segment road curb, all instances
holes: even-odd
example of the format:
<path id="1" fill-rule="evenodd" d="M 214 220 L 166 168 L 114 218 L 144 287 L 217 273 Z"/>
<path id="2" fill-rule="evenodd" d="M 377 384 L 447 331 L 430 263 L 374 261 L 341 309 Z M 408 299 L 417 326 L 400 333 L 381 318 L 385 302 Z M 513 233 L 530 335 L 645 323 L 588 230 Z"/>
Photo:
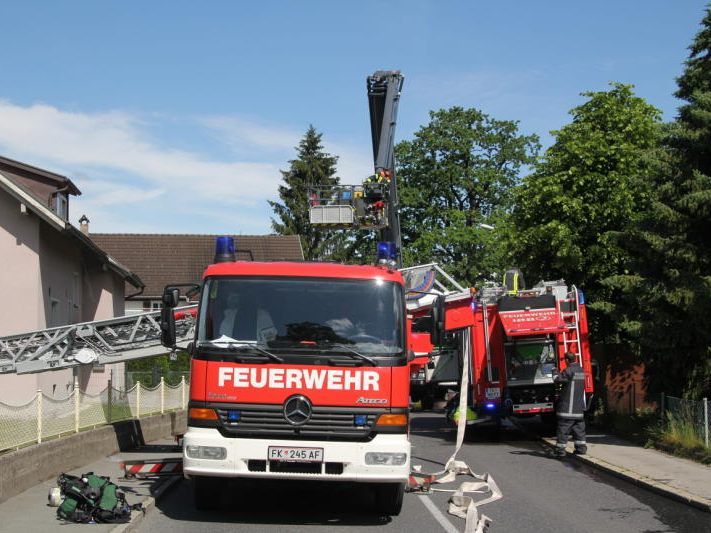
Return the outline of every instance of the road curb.
<path id="1" fill-rule="evenodd" d="M 596 458 L 589 455 L 579 455 L 567 452 L 567 456 L 586 464 L 590 465 L 617 477 L 666 497 L 694 507 L 706 512 L 711 513 L 711 501 L 705 498 L 698 496 L 676 487 L 672 487 L 632 471 Z M 551 449 L 555 450 L 555 440 L 537 436 L 535 437 L 543 444 Z"/>
<path id="2" fill-rule="evenodd" d="M 111 530 L 114 533 L 128 533 L 137 531 L 138 527 L 143 520 L 145 516 L 168 491 L 184 478 L 181 476 L 171 476 L 158 483 L 152 495 L 146 497 L 141 503 L 145 511 L 141 512 L 133 511 L 131 519 L 128 523 L 119 524 Z"/>

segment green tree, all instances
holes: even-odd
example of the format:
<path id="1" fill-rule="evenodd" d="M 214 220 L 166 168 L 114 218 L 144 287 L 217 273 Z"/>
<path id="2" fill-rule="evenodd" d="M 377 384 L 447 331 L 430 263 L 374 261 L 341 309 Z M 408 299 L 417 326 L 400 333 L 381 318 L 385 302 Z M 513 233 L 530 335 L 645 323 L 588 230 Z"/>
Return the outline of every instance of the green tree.
<path id="1" fill-rule="evenodd" d="M 166 377 L 173 372 L 188 372 L 190 369 L 190 357 L 187 352 L 178 351 L 176 361 L 171 361 L 168 355 L 130 360 L 125 363 L 125 368 L 126 372 L 136 372 L 143 373 L 140 378 L 143 385 L 149 387 L 156 386 L 159 382 L 161 376 Z M 173 385 L 180 379 L 172 376 Z"/>
<path id="2" fill-rule="evenodd" d="M 647 365 L 647 375 L 651 390 L 699 397 L 711 395 L 711 11 L 707 10 L 700 31 L 693 41 L 683 74 L 677 79 L 678 89 L 676 96 L 684 101 L 675 122 L 667 128 L 663 143 L 665 149 L 655 181 L 655 195 L 649 208 L 635 225 L 621 235 L 620 242 L 634 259 L 630 272 L 610 279 L 608 284 L 619 289 L 624 298 L 620 307 L 637 319 L 635 331 L 640 347 L 640 352 Z"/>
<path id="3" fill-rule="evenodd" d="M 272 228 L 279 235 L 299 235 L 306 260 L 324 259 L 326 255 L 339 255 L 345 237 L 338 232 L 331 232 L 313 227 L 309 221 L 308 188 L 313 187 L 336 185 L 340 182 L 336 174 L 336 164 L 338 158 L 325 152 L 322 143 L 322 135 L 311 125 L 297 147 L 297 158 L 289 162 L 289 169 L 281 171 L 284 184 L 279 186 L 279 195 L 281 202 L 268 201 L 276 217 L 272 219 Z"/>
<path id="4" fill-rule="evenodd" d="M 511 205 L 510 190 L 516 184 L 521 167 L 534 162 L 539 146 L 536 135 L 525 136 L 518 132 L 518 122 L 497 120 L 476 109 L 453 108 L 430 112 L 430 122 L 416 132 L 413 140 L 400 142 L 396 148 L 401 201 L 404 261 L 407 265 L 436 261 L 449 268 L 450 272 L 461 281 L 471 283 L 499 268 L 496 240 L 481 224 L 495 225 Z"/>
<path id="5" fill-rule="evenodd" d="M 619 326 L 609 320 L 604 320 L 610 310 L 610 291 L 600 281 L 614 274 L 623 272 L 627 264 L 627 253 L 614 243 L 613 233 L 624 229 L 648 203 L 649 195 L 650 152 L 658 143 L 661 112 L 633 93 L 632 86 L 614 83 L 608 91 L 582 93 L 588 101 L 570 111 L 573 118 L 571 123 L 554 132 L 555 140 L 531 175 L 527 176 L 515 193 L 515 205 L 508 230 L 508 244 L 513 261 L 521 267 L 529 281 L 563 278 L 585 289 L 589 297 L 593 329 L 597 342 L 612 340 Z"/>

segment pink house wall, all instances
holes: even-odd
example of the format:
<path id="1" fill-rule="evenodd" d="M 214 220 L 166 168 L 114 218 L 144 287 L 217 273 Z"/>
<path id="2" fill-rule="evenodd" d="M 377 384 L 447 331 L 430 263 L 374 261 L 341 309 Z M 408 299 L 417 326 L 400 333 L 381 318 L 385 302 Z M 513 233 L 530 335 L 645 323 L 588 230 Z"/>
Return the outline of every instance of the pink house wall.
<path id="1" fill-rule="evenodd" d="M 124 315 L 124 280 L 117 274 L 104 268 L 95 257 L 89 255 L 77 241 L 53 228 L 33 214 L 21 214 L 19 202 L 0 189 L 0 293 L 4 302 L 0 309 L 0 336 L 19 333 L 78 322 L 109 318 Z M 0 375 L 0 402 L 16 405 L 24 404 L 31 400 L 39 387 L 47 396 L 63 399 L 72 391 L 75 374 L 79 378 L 80 389 L 94 395 L 105 388 L 111 375 L 111 367 L 101 369 L 61 370 L 29 375 Z M 123 379 L 123 365 L 114 365 L 114 376 L 121 386 Z"/>

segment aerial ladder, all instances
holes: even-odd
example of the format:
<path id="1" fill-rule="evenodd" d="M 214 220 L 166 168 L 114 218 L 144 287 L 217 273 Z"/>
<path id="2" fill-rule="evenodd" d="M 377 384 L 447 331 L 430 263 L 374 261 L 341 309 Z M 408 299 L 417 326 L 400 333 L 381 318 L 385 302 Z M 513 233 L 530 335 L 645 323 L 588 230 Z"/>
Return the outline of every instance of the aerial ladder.
<path id="1" fill-rule="evenodd" d="M 374 167 L 374 173 L 360 184 L 324 186 L 316 184 L 308 190 L 310 223 L 315 226 L 330 229 L 371 229 L 379 232 L 379 255 L 383 255 L 395 266 L 401 266 L 401 239 L 398 188 L 394 156 L 394 138 L 399 101 L 404 79 L 398 70 L 379 70 L 367 78 L 366 84 L 369 106 Z"/>
<path id="2" fill-rule="evenodd" d="M 80 323 L 0 337 L 0 374 L 28 374 L 74 367 L 82 365 L 100 365 L 124 362 L 129 360 L 168 354 L 168 350 L 161 345 L 161 310 L 104 320 Z M 173 309 L 176 322 L 176 334 L 182 348 L 192 338 L 194 330 L 197 304 Z"/>

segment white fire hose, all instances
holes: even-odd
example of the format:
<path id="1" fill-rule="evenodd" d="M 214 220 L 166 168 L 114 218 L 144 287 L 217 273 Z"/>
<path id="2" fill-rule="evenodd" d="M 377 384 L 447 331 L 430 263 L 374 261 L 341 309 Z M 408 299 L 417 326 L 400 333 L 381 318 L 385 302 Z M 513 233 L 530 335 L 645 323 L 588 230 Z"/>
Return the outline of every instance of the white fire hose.
<path id="1" fill-rule="evenodd" d="M 469 377 L 469 371 L 471 363 L 471 331 L 467 328 L 463 334 L 463 365 L 459 398 L 459 415 L 457 423 L 457 430 L 455 450 L 446 463 L 445 468 L 441 471 L 430 474 L 421 474 L 419 466 L 413 466 L 413 472 L 411 476 L 410 491 L 425 495 L 430 491 L 451 493 L 448 512 L 453 515 L 465 519 L 464 533 L 483 533 L 491 522 L 490 518 L 483 514 L 479 514 L 478 507 L 492 502 L 502 498 L 502 494 L 494 479 L 488 473 L 476 474 L 465 462 L 455 459 L 463 443 L 465 434 L 467 417 Z M 458 475 L 468 475 L 476 481 L 465 481 L 456 489 L 432 488 L 429 484 L 443 484 L 453 482 Z M 478 501 L 468 494 L 489 494 L 484 498 Z"/>

